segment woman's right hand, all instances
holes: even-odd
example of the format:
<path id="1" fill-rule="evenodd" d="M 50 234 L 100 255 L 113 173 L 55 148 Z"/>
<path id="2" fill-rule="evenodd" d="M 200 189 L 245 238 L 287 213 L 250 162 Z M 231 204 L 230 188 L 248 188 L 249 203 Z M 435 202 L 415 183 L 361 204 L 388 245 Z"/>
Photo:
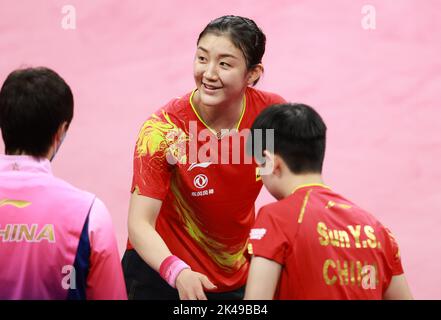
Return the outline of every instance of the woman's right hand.
<path id="1" fill-rule="evenodd" d="M 171 253 L 163 240 L 154 227 L 162 205 L 162 201 L 155 199 L 139 195 L 136 190 L 132 195 L 130 203 L 128 225 L 130 242 L 134 247 L 143 260 L 158 272 L 161 264 Z M 205 275 L 195 272 L 190 269 L 183 269 L 178 275 L 175 283 L 178 290 L 180 299 L 185 300 L 207 300 L 203 289 L 210 290 L 216 289 L 215 285 L 209 281 Z"/>
<path id="2" fill-rule="evenodd" d="M 207 300 L 204 289 L 211 290 L 218 288 L 208 279 L 208 277 L 200 273 L 192 271 L 191 269 L 183 269 L 179 274 L 176 279 L 176 287 L 179 293 L 179 298 L 182 300 Z"/>

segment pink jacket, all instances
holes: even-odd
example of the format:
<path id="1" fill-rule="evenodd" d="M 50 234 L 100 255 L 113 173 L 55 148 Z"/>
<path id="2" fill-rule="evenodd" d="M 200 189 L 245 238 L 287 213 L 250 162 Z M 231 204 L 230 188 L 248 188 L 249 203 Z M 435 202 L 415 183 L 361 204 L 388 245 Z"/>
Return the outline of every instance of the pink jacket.
<path id="1" fill-rule="evenodd" d="M 0 156 L 0 299 L 127 299 L 126 291 L 111 218 L 103 203 L 92 194 L 78 189 L 52 175 L 50 163 L 47 159 L 40 160 L 27 156 Z"/>

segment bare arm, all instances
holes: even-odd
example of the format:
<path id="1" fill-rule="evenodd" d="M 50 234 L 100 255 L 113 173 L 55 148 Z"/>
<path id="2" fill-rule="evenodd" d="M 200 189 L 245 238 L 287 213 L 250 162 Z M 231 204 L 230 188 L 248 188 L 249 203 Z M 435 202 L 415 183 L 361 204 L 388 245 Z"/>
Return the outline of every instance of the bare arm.
<path id="1" fill-rule="evenodd" d="M 164 259 L 171 255 L 171 253 L 161 237 L 155 229 L 156 220 L 162 205 L 162 201 L 152 198 L 139 195 L 136 190 L 132 195 L 130 201 L 128 220 L 128 234 L 130 242 L 144 261 L 157 271 L 158 271 L 161 264 Z"/>
<path id="2" fill-rule="evenodd" d="M 279 280 L 282 267 L 279 263 L 262 257 L 254 256 L 251 261 L 250 269 L 247 282 L 244 300 L 269 300 L 273 299 Z"/>
<path id="3" fill-rule="evenodd" d="M 158 272 L 163 260 L 172 254 L 161 237 L 155 229 L 156 220 L 162 205 L 162 201 L 152 198 L 139 195 L 136 190 L 131 197 L 129 210 L 128 223 L 128 228 L 129 240 L 137 252 L 145 262 Z M 181 271 L 176 279 L 176 285 L 181 299 L 207 299 L 202 288 L 210 289 L 214 289 L 215 287 L 206 276 L 188 269 Z"/>
<path id="4" fill-rule="evenodd" d="M 404 274 L 396 276 L 393 276 L 390 284 L 384 294 L 383 299 L 388 300 L 412 300 L 413 298 L 411 292 Z"/>

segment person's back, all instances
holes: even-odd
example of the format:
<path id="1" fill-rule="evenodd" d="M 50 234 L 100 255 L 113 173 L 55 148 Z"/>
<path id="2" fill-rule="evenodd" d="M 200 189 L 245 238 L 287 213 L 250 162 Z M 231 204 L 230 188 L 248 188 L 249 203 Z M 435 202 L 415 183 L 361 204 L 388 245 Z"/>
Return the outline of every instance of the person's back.
<path id="1" fill-rule="evenodd" d="M 0 256 L 4 257 L 0 263 L 0 299 L 65 299 L 68 295 L 68 291 L 63 286 L 63 278 L 70 275 L 76 259 L 83 253 L 77 254 L 80 237 L 95 196 L 76 189 L 51 175 L 49 160 L 36 161 L 32 157 L 20 156 L 0 156 L 0 239 L 2 243 L 0 247 Z M 85 271 L 77 268 L 74 270 L 79 273 Z M 85 250 L 80 246 L 79 250 Z"/>
<path id="2" fill-rule="evenodd" d="M 259 214 L 259 219 L 253 230 L 260 230 L 266 226 L 266 235 L 260 239 L 256 238 L 251 240 L 259 242 L 257 252 L 262 256 L 278 261 L 284 265 L 280 278 L 280 285 L 275 296 L 276 299 L 382 299 L 384 291 L 388 288 L 392 277 L 403 273 L 397 245 L 387 230 L 371 215 L 322 184 L 312 184 L 297 187 L 293 194 L 278 202 L 263 207 Z"/>
<path id="3" fill-rule="evenodd" d="M 58 75 L 49 69 L 39 68 L 14 71 L 6 80 L 0 92 L 0 125 L 5 143 L 6 155 L 0 156 L 0 269 L 0 299 L 126 299 L 126 293 L 111 219 L 103 203 L 92 194 L 78 189 L 52 175 L 50 161 L 55 155 L 63 139 L 73 115 L 73 98 L 69 87 Z"/>
<path id="4" fill-rule="evenodd" d="M 412 297 L 404 276 L 398 246 L 392 234 L 374 217 L 343 197 L 334 192 L 323 183 L 321 175 L 326 142 L 326 126 L 316 111 L 307 105 L 297 104 L 285 104 L 268 107 L 256 119 L 251 130 L 274 130 L 273 150 L 265 150 L 263 156 L 253 152 L 260 165 L 263 183 L 273 196 L 280 201 L 265 206 L 260 210 L 250 236 L 249 252 L 253 255 L 245 296 L 246 299 L 406 299 Z"/>

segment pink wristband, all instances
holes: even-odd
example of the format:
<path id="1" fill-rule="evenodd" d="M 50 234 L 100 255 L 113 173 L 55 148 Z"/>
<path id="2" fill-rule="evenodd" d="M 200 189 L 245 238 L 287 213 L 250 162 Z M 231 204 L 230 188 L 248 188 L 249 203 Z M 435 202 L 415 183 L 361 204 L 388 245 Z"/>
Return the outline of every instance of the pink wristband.
<path id="1" fill-rule="evenodd" d="M 174 288 L 176 288 L 176 279 L 179 274 L 183 269 L 188 269 L 186 268 L 192 269 L 187 264 L 176 256 L 173 255 L 168 257 L 161 263 L 160 269 L 159 267 L 159 272 L 161 276 L 168 284 Z"/>

